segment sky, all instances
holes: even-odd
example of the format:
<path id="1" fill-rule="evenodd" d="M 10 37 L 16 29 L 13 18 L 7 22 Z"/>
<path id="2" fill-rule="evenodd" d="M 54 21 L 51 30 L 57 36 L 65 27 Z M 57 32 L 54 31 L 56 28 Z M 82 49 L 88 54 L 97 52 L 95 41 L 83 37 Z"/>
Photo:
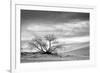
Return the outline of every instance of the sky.
<path id="1" fill-rule="evenodd" d="M 85 13 L 73 12 L 63 12 L 47 11 L 43 11 L 27 10 L 21 10 L 21 39 L 24 40 L 30 40 L 30 39 L 35 37 L 38 36 L 43 36 L 47 34 L 54 34 L 58 37 L 64 37 L 62 38 L 72 37 L 87 36 L 89 36 L 89 13 Z"/>
<path id="2" fill-rule="evenodd" d="M 68 41 L 68 43 L 78 43 L 89 42 L 89 29 L 90 31 L 89 24 L 89 13 L 84 13 L 80 12 L 82 13 L 76 12 L 62 12 L 58 11 L 60 12 L 52 11 L 44 11 L 28 10 L 21 10 L 21 39 L 22 41 L 27 40 L 32 40 L 30 39 L 40 36 L 38 37 L 42 36 L 41 37 L 46 35 L 49 34 L 53 34 L 59 39 L 57 40 L 61 42 Z"/>

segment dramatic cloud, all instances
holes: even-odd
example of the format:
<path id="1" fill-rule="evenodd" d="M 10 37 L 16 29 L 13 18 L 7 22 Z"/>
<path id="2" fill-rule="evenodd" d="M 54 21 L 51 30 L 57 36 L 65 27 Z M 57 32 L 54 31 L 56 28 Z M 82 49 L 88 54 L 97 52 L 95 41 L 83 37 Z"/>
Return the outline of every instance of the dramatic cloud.
<path id="1" fill-rule="evenodd" d="M 75 39 L 78 38 L 80 38 L 77 40 L 81 40 L 77 42 L 83 41 L 87 41 L 85 42 L 89 41 L 89 13 L 85 13 L 73 12 L 60 12 L 46 11 L 42 11 L 26 10 L 21 10 L 21 40 L 30 40 L 35 37 L 38 36 L 43 36 L 47 34 L 54 34 L 55 36 L 61 38 L 59 39 L 63 38 L 67 39 L 67 38 L 71 40 L 73 43 Z M 72 38 L 73 36 L 73 40 Z"/>
<path id="2" fill-rule="evenodd" d="M 54 25 L 55 24 L 47 26 L 45 25 L 47 24 L 40 25 L 36 24 L 32 25 L 34 24 L 29 24 L 29 26 L 27 26 L 27 27 L 23 29 L 22 36 L 23 38 L 26 37 L 30 39 L 31 37 L 32 39 L 32 37 L 37 35 L 38 36 L 43 36 L 49 34 L 53 34 L 57 36 L 58 37 L 70 37 L 81 36 L 85 36 L 89 35 L 89 21 L 79 21 L 77 22 L 73 23 L 75 22 L 71 23 L 61 23 Z"/>
<path id="3" fill-rule="evenodd" d="M 73 12 L 63 12 L 49 11 L 43 11 L 29 10 L 21 10 L 21 17 L 22 23 L 21 21 L 22 25 L 26 25 L 30 23 L 37 23 L 38 22 L 40 26 L 41 24 L 42 23 L 46 23 L 44 24 L 49 25 L 51 22 L 51 24 L 54 23 L 58 23 L 71 22 L 77 20 L 89 20 L 89 13 L 85 13 Z"/>

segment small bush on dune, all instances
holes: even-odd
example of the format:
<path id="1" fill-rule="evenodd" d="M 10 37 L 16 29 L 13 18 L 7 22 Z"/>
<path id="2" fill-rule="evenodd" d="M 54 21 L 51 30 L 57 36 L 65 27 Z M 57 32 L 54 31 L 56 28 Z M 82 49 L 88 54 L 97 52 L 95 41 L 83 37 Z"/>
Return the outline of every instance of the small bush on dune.
<path id="1" fill-rule="evenodd" d="M 38 38 L 37 37 L 31 40 L 31 42 L 29 43 L 31 45 L 34 47 L 38 50 L 38 53 L 40 53 L 40 54 L 57 55 L 57 53 L 53 53 L 53 51 L 55 51 L 57 48 L 62 48 L 62 45 L 61 44 L 57 44 L 60 43 L 55 40 L 58 39 L 54 35 L 50 34 L 49 35 L 46 35 L 44 36 L 44 39 L 41 38 Z M 53 45 L 55 41 L 56 41 L 56 45 Z M 44 40 L 45 39 L 45 41 Z M 45 42 L 45 41 L 47 41 Z"/>

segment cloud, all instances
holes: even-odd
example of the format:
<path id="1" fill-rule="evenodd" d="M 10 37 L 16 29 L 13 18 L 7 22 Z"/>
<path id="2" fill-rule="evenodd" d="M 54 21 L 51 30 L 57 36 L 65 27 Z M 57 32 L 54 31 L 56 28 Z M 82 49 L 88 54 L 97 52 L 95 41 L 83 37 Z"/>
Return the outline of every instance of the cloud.
<path id="1" fill-rule="evenodd" d="M 29 10 L 21 10 L 21 24 L 22 30 L 21 28 L 22 32 L 21 31 L 22 35 L 22 38 L 31 38 L 33 35 L 33 37 L 36 36 L 43 36 L 47 34 L 54 34 L 58 37 L 71 37 L 84 36 L 89 35 L 89 13 L 72 12 L 62 12 L 58 11 L 60 12 L 52 11 L 45 11 Z"/>
<path id="2" fill-rule="evenodd" d="M 44 24 L 42 25 L 34 24 L 30 24 L 30 25 L 26 27 L 25 31 L 27 31 L 31 33 L 32 34 L 38 35 L 39 36 L 43 36 L 47 34 L 53 34 L 59 37 L 59 36 L 62 37 L 69 37 L 73 36 L 71 37 L 76 36 L 82 36 L 89 35 L 89 21 L 76 21 L 78 22 L 74 21 L 76 22 L 66 23 L 61 23 L 54 25 L 56 24 L 48 25 Z"/>
<path id="3" fill-rule="evenodd" d="M 89 36 L 84 36 L 80 37 L 75 37 L 65 38 L 61 38 L 57 40 L 61 43 L 65 43 L 68 44 L 66 43 L 70 44 L 77 43 L 82 43 L 89 42 Z M 68 42 L 66 42 L 66 41 L 67 41 Z"/>
<path id="4" fill-rule="evenodd" d="M 56 11 L 41 11 L 37 10 L 39 11 L 35 10 L 21 10 L 21 17 L 22 23 L 27 23 L 26 22 L 32 23 L 37 22 L 38 23 L 39 22 L 44 23 L 48 22 L 46 23 L 51 22 L 49 23 L 56 22 L 56 23 L 63 22 L 69 22 L 76 19 L 83 20 L 89 20 L 89 13 L 84 13 L 80 12 L 82 13 L 78 12 L 62 12 L 58 11 L 60 12 Z M 21 24 L 23 25 L 25 24 Z"/>
<path id="5" fill-rule="evenodd" d="M 43 32 L 48 31 L 53 31 L 54 29 L 54 27 L 50 26 L 50 27 L 42 25 L 31 25 L 27 27 L 27 31 L 28 30 L 36 32 L 42 32 L 45 31 Z"/>

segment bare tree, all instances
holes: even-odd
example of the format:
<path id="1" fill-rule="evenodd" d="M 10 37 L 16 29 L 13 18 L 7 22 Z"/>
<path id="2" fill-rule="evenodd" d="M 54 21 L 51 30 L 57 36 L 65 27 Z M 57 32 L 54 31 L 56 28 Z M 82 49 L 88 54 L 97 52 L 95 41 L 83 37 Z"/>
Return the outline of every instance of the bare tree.
<path id="1" fill-rule="evenodd" d="M 32 39 L 33 40 L 29 43 L 34 47 L 36 47 L 39 51 L 39 53 L 46 54 L 52 54 L 53 51 L 58 48 L 62 48 L 62 45 L 60 43 L 58 46 L 58 44 L 54 46 L 53 43 L 54 42 L 55 42 L 57 38 L 52 34 L 48 34 L 50 35 L 45 35 L 44 38 L 47 42 L 45 42 L 42 38 L 38 38 Z M 49 44 L 47 44 L 48 41 Z M 59 43 L 58 41 L 57 43 Z"/>

